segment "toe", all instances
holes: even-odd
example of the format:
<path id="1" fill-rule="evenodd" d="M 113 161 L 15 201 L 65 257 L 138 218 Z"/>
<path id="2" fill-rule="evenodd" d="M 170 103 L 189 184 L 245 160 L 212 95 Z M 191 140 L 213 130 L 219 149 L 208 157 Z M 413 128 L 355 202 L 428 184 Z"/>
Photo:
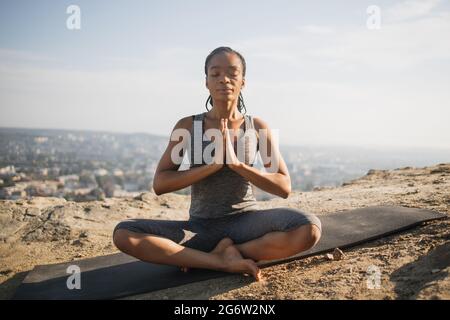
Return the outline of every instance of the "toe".
<path id="1" fill-rule="evenodd" d="M 253 260 L 248 259 L 246 261 L 250 270 L 251 275 L 258 281 L 261 280 L 261 271 L 257 265 L 255 264 Z"/>

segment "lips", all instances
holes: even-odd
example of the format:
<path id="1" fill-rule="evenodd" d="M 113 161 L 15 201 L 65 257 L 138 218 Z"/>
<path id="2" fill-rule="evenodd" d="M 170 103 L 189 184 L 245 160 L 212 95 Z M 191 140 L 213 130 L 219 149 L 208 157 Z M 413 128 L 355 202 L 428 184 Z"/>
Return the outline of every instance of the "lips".
<path id="1" fill-rule="evenodd" d="M 218 89 L 218 91 L 223 92 L 231 92 L 234 90 L 230 88 L 220 88 L 222 89 Z"/>

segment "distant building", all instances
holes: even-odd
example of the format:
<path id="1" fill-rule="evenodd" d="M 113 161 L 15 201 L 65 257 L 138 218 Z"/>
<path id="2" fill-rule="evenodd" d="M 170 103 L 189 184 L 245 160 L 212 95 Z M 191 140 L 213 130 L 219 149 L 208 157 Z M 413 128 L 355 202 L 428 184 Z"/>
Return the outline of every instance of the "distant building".
<path id="1" fill-rule="evenodd" d="M 61 184 L 63 184 L 65 189 L 69 190 L 73 190 L 78 188 L 79 186 L 79 176 L 75 174 L 71 174 L 73 175 L 66 175 L 58 177 L 58 182 Z"/>
<path id="2" fill-rule="evenodd" d="M 94 171 L 94 175 L 97 176 L 104 176 L 108 175 L 108 170 L 107 170 L 103 168 L 99 168 L 101 169 L 97 169 Z"/>
<path id="3" fill-rule="evenodd" d="M 130 192 L 123 190 L 119 189 L 115 189 L 113 193 L 113 197 L 128 198 L 133 198 L 142 193 L 140 192 Z"/>
<path id="4" fill-rule="evenodd" d="M 115 176 L 116 176 L 120 177 L 124 175 L 123 171 L 120 169 L 114 169 L 113 174 Z"/>
<path id="5" fill-rule="evenodd" d="M 26 192 L 24 189 L 26 188 L 26 184 L 22 183 L 18 183 L 13 186 L 1 188 L 0 191 L 0 199 L 13 200 L 15 200 L 26 197 Z"/>
<path id="6" fill-rule="evenodd" d="M 73 175 L 67 175 L 59 176 L 58 178 L 59 182 L 65 184 L 69 182 L 74 181 L 78 182 L 79 180 L 79 176 L 75 174 L 71 174 Z"/>
<path id="7" fill-rule="evenodd" d="M 14 165 L 9 165 L 11 166 L 5 166 L 7 167 L 0 168 L 0 176 L 3 177 L 7 177 L 16 175 L 16 171 Z"/>
<path id="8" fill-rule="evenodd" d="M 26 197 L 26 192 L 23 190 L 15 190 L 17 191 L 13 191 L 10 198 L 11 200 L 15 200 L 22 199 Z"/>
<path id="9" fill-rule="evenodd" d="M 48 141 L 48 137 L 35 137 L 34 140 L 36 143 L 44 143 Z"/>
<path id="10" fill-rule="evenodd" d="M 39 171 L 38 172 L 40 175 L 46 177 L 44 176 L 48 176 L 48 168 L 39 168 Z"/>
<path id="11" fill-rule="evenodd" d="M 37 196 L 44 197 L 55 196 L 58 190 L 58 181 L 32 181 L 34 182 L 28 184 L 25 188 L 26 195 L 31 196 Z"/>

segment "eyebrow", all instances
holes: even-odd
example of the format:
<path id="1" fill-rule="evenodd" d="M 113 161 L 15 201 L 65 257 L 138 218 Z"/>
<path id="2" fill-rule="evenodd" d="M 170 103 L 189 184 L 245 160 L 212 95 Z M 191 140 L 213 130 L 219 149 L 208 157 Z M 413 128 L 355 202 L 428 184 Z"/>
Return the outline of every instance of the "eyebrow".
<path id="1" fill-rule="evenodd" d="M 238 69 L 240 68 L 237 66 L 230 66 L 227 68 Z M 215 69 L 216 68 L 220 69 L 220 67 L 218 66 L 213 66 L 209 68 L 211 69 Z"/>

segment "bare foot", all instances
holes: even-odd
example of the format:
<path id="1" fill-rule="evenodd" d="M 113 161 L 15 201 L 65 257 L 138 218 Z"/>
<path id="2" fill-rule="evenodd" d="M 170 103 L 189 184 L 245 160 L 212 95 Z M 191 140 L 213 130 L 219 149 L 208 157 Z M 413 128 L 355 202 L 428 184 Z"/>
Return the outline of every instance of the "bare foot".
<path id="1" fill-rule="evenodd" d="M 227 237 L 219 241 L 215 248 L 209 253 L 219 253 L 221 252 L 229 246 L 233 244 L 233 240 Z"/>
<path id="2" fill-rule="evenodd" d="M 229 245 L 222 251 L 217 253 L 223 262 L 223 267 L 221 270 L 227 272 L 249 274 L 251 275 L 258 281 L 262 280 L 261 271 L 254 261 L 250 259 L 244 259 L 237 248 L 233 245 Z"/>
<path id="3" fill-rule="evenodd" d="M 209 252 L 212 253 L 217 253 L 217 254 L 221 252 L 227 247 L 233 244 L 233 240 L 227 237 L 219 241 L 215 248 L 211 251 Z M 186 272 L 188 272 L 190 268 L 186 267 L 181 267 L 181 271 Z"/>

